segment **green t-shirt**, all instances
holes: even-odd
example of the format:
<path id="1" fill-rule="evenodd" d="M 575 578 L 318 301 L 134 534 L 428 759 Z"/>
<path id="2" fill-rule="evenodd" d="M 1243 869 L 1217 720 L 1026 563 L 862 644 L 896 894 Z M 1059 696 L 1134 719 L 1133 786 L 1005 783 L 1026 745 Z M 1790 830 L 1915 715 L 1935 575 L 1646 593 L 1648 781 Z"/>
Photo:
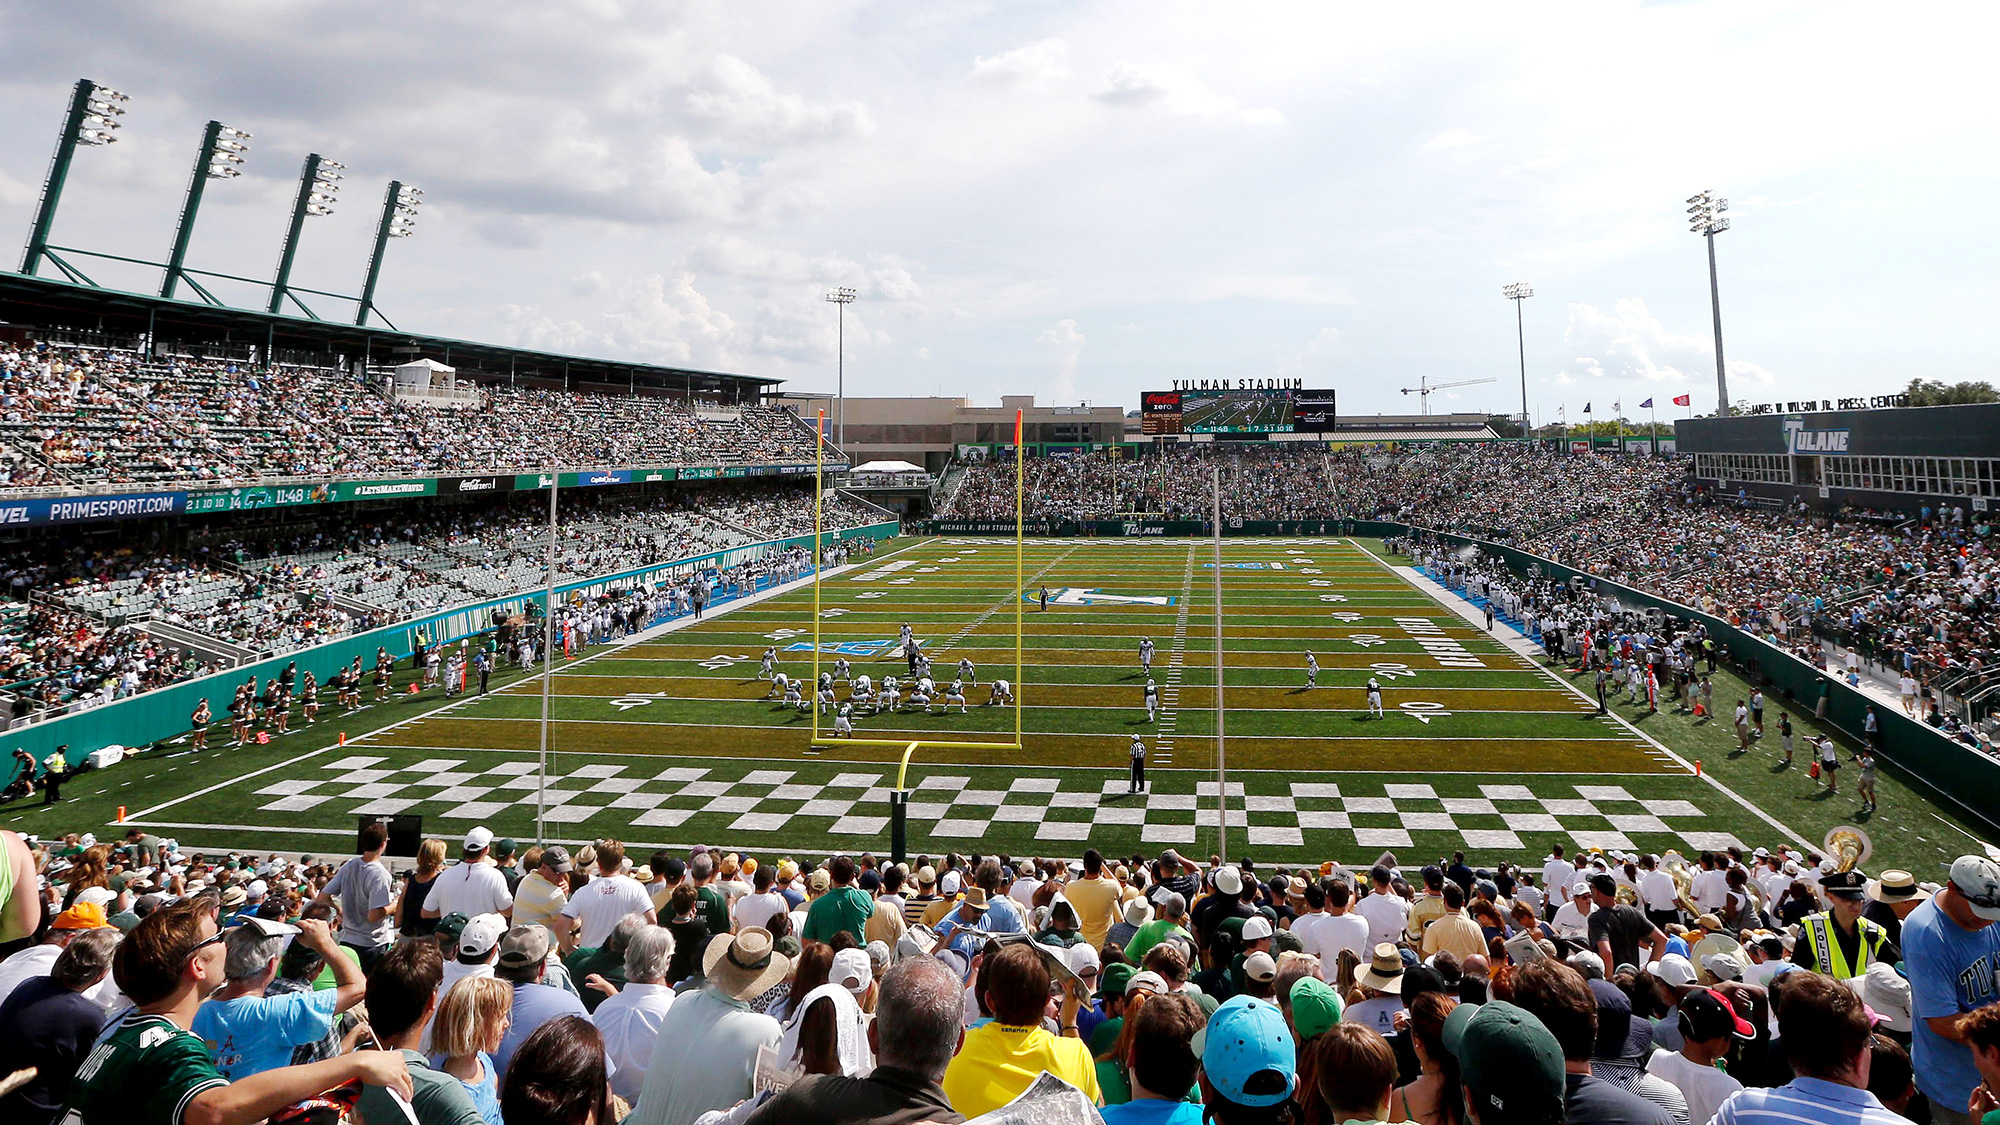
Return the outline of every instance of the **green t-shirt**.
<path id="1" fill-rule="evenodd" d="M 63 1125 L 180 1125 L 190 1102 L 203 1091 L 228 1084 L 215 1065 L 207 1045 L 199 1036 L 178 1027 L 164 1017 L 132 1012 L 110 1036 L 94 1047 L 77 1071 L 71 1101 L 62 1119 Z"/>
<path id="2" fill-rule="evenodd" d="M 826 942 L 842 930 L 847 930 L 865 944 L 865 924 L 873 913 L 873 900 L 867 893 L 855 887 L 834 887 L 810 905 L 801 940 Z"/>
<path id="3" fill-rule="evenodd" d="M 312 982 L 312 990 L 317 991 L 324 991 L 333 989 L 337 987 L 337 982 L 330 963 L 324 963 L 321 971 Z M 344 945 L 339 948 L 343 954 L 358 967 L 360 963 L 358 954 L 352 949 Z"/>
<path id="4" fill-rule="evenodd" d="M 697 896 L 705 912 L 711 935 L 727 934 L 731 932 L 729 909 L 727 895 L 711 886 L 704 886 L 697 889 Z"/>
<path id="5" fill-rule="evenodd" d="M 1139 964 L 1150 949 L 1169 936 L 1177 934 L 1193 944 L 1192 936 L 1182 927 L 1164 919 L 1155 919 L 1140 926 L 1125 947 L 1125 955 L 1134 965 Z"/>
<path id="6" fill-rule="evenodd" d="M 484 1125 L 484 1121 L 463 1084 L 453 1076 L 431 1068 L 427 1059 L 419 1053 L 405 1049 L 402 1053 L 413 1085 L 411 1104 L 417 1120 L 425 1125 Z M 364 1086 L 357 1107 L 366 1121 L 395 1123 L 408 1120 L 389 1095 L 386 1087 Z"/>
<path id="7" fill-rule="evenodd" d="M 587 977 L 594 973 L 622 989 L 627 982 L 624 973 L 624 959 L 622 955 L 609 953 L 600 948 L 584 947 L 573 951 L 563 962 L 587 1011 L 593 1012 L 606 997 L 604 993 L 586 985 Z"/>

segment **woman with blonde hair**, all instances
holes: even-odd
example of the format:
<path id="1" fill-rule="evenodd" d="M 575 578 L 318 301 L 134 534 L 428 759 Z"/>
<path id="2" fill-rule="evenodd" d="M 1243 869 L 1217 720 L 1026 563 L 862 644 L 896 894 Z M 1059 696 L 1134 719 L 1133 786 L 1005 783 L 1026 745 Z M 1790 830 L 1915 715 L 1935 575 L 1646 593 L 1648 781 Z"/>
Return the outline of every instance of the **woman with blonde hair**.
<path id="1" fill-rule="evenodd" d="M 510 1023 L 513 994 L 510 984 L 491 977 L 470 977 L 455 983 L 439 1006 L 431 1032 L 434 1051 L 444 1059 L 441 1069 L 460 1082 L 487 1125 L 502 1125 L 496 1073 L 491 1054 L 497 1050 Z"/>
<path id="2" fill-rule="evenodd" d="M 1357 982 L 1361 962 L 1358 954 L 1353 949 L 1343 949 L 1336 955 L 1335 968 L 1335 978 L 1332 983 L 1335 991 L 1342 1000 L 1343 1005 L 1349 1005 L 1360 1002 L 1364 997 L 1360 995 Z"/>
<path id="3" fill-rule="evenodd" d="M 442 870 L 447 847 L 442 839 L 425 839 L 419 847 L 416 870 L 412 873 L 405 873 L 402 890 L 392 914 L 397 919 L 397 929 L 402 937 L 427 936 L 435 931 L 439 919 L 426 919 L 422 917 L 427 898 L 435 880 Z"/>
<path id="4" fill-rule="evenodd" d="M 66 910 L 72 906 L 78 893 L 85 889 L 95 887 L 109 887 L 107 870 L 112 848 L 106 844 L 96 844 L 84 850 L 64 876 L 67 884 L 62 906 Z"/>

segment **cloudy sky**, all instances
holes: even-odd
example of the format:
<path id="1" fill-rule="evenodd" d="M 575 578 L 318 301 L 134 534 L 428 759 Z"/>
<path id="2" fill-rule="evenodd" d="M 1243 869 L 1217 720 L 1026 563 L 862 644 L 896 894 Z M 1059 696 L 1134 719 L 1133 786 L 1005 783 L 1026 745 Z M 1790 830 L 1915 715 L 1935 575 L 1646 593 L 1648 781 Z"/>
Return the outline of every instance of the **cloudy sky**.
<path id="1" fill-rule="evenodd" d="M 309 223 L 296 283 L 356 292 L 385 181 L 396 176 L 428 192 L 416 238 L 394 244 L 377 303 L 401 326 L 440 334 L 782 377 L 796 389 L 832 389 L 835 347 L 831 284 L 856 288 L 846 330 L 850 391 L 1125 404 L 1174 378 L 1292 376 L 1339 389 L 1343 413 L 1402 412 L 1414 380 L 1497 378 L 1438 406 L 1518 410 L 1514 315 L 1499 286 L 1525 279 L 1529 403 L 1540 416 L 1683 394 L 1712 410 L 1715 392 L 1705 253 L 1684 223 L 1682 199 L 1705 187 L 1729 196 L 1735 227 L 1718 240 L 1732 397 L 1756 401 L 1887 392 L 1913 378 L 1992 378 L 2000 150 L 1987 5 L 1591 3 L 1524 5 L 776 2 L 229 0 L 113 6 L 0 0 L 0 214 L 24 237 L 70 83 L 86 76 L 133 95 L 119 144 L 80 155 L 58 223 L 57 243 L 162 259 L 203 122 L 213 117 L 256 134 L 246 176 L 211 189 L 189 260 L 201 268 L 268 279 L 303 154 L 316 150 L 350 167 L 338 213 Z M 158 275 L 112 265 L 99 280 L 149 289 Z M 221 292 L 246 305 L 261 299 L 244 284 Z"/>

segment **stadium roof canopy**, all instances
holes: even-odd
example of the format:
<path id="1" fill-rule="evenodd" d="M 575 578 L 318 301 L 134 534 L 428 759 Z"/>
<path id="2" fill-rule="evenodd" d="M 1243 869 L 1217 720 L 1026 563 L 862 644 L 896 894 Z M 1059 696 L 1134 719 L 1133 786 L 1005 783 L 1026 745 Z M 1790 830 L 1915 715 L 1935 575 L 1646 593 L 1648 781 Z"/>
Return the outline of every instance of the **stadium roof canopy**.
<path id="1" fill-rule="evenodd" d="M 460 378 L 559 384 L 574 388 L 644 389 L 731 401 L 754 401 L 782 379 L 568 355 L 412 333 L 385 326 L 358 327 L 352 324 L 153 296 L 0 271 L 0 324 L 67 330 L 131 341 L 146 338 L 177 344 L 266 349 L 279 360 L 325 362 L 332 358 L 391 366 L 423 356 L 457 367 Z"/>

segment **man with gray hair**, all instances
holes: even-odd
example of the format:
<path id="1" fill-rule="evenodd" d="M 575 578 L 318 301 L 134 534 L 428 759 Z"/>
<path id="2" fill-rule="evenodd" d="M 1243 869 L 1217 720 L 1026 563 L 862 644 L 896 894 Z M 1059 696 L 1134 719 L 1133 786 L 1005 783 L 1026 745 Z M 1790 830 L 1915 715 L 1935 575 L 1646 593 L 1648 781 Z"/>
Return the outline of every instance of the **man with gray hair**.
<path id="1" fill-rule="evenodd" d="M 622 986 L 598 1005 L 591 1018 L 604 1040 L 606 1056 L 616 1068 L 612 1078 L 612 1090 L 629 1103 L 637 1103 L 662 1022 L 673 1002 L 674 992 L 664 979 L 676 945 L 671 934 L 664 926 L 640 923 L 626 938 L 623 957 Z"/>
<path id="2" fill-rule="evenodd" d="M 745 1125 L 834 1125 L 840 1123 L 938 1122 L 953 1125 L 966 1119 L 952 1109 L 940 1081 L 963 1039 L 963 985 L 948 967 L 932 957 L 910 957 L 895 964 L 883 978 L 875 1017 L 866 1034 L 878 1065 L 865 1079 L 837 1075 L 812 1075 L 796 1082 L 752 1112 Z"/>
<path id="3" fill-rule="evenodd" d="M 251 917 L 226 933 L 224 971 L 226 986 L 197 1010 L 190 1030 L 210 1044 L 219 1071 L 232 1082 L 289 1064 L 294 1047 L 316 1042 L 328 1034 L 333 1017 L 362 1001 L 367 986 L 358 963 L 341 952 L 327 921 L 305 918 L 297 926 Z M 334 973 L 335 989 L 266 996 L 265 990 L 275 976 L 287 936 L 293 935 L 320 954 Z"/>
<path id="4" fill-rule="evenodd" d="M 56 1121 L 69 1095 L 73 1076 L 91 1048 L 105 1014 L 85 993 L 107 977 L 121 932 L 111 926 L 79 932 L 58 955 L 48 975 L 27 978 L 0 1006 L 0 1055 L 14 1067 L 34 1066 L 38 1072 L 13 1093 L 0 1098 L 0 1120 L 37 1124 Z"/>

